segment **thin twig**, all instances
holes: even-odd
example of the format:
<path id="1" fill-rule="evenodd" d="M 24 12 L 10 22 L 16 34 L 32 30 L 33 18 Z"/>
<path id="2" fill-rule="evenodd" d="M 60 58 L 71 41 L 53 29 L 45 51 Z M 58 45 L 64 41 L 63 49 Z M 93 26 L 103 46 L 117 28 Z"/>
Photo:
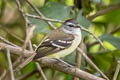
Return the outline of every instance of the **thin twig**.
<path id="1" fill-rule="evenodd" d="M 24 19 L 25 23 L 26 31 L 26 35 L 28 35 L 28 28 L 30 24 L 30 22 L 23 9 L 22 8 L 21 3 L 20 5 L 20 0 L 16 0 L 16 5 L 17 3 L 18 8 L 22 15 Z M 29 41 L 29 45 L 31 45 L 31 41 Z M 25 46 L 23 46 L 23 52 L 25 47 Z M 25 43 L 23 44 L 25 45 Z"/>
<path id="2" fill-rule="evenodd" d="M 77 50 L 76 55 L 76 67 L 79 68 L 80 68 L 81 64 L 81 60 L 82 56 Z M 74 80 L 79 80 L 79 77 L 74 77 Z"/>
<path id="3" fill-rule="evenodd" d="M 29 41 L 29 50 L 33 52 L 34 51 L 33 48 L 32 43 L 33 42 Z"/>
<path id="4" fill-rule="evenodd" d="M 30 41 L 33 35 L 33 31 L 35 30 L 36 26 L 34 24 L 28 31 L 25 42 L 24 41 L 24 46 L 22 47 L 26 48 L 27 45 Z M 31 47 L 31 44 L 30 45 Z"/>
<path id="5" fill-rule="evenodd" d="M 118 27 L 109 33 L 112 34 L 113 34 L 120 30 L 120 26 Z"/>
<path id="6" fill-rule="evenodd" d="M 18 55 L 18 54 L 21 55 L 21 53 L 23 53 L 23 56 L 31 56 L 33 52 L 34 53 L 33 51 L 30 51 L 30 53 L 29 54 L 26 54 L 27 53 L 28 53 L 27 50 L 24 50 L 24 52 L 23 52 L 23 49 L 21 47 L 14 47 L 6 44 L 8 44 L 0 43 L 1 46 L 2 46 L 1 49 L 7 49 L 7 48 L 10 49 L 11 52 L 14 52 L 16 50 L 16 52 L 15 52 Z M 13 64 L 13 68 L 16 68 L 17 65 L 19 64 L 22 56 L 19 57 Z M 9 72 L 9 67 L 6 74 L 5 74 L 4 78 L 7 74 Z M 15 48 L 16 48 L 16 49 Z M 25 55 L 26 54 L 26 55 Z"/>
<path id="7" fill-rule="evenodd" d="M 4 71 L 0 77 L 0 80 L 3 80 L 5 75 L 6 75 L 7 71 L 5 69 Z"/>
<path id="8" fill-rule="evenodd" d="M 27 0 L 25 0 L 33 9 L 40 17 L 45 18 L 46 18 L 38 9 Z M 50 21 L 45 20 L 53 29 L 57 29 L 56 28 Z"/>
<path id="9" fill-rule="evenodd" d="M 46 21 L 55 22 L 63 23 L 63 21 L 54 19 L 46 18 L 47 17 L 42 17 L 35 15 L 30 14 L 26 14 L 27 16 L 32 18 L 41 19 Z"/>
<path id="10" fill-rule="evenodd" d="M 112 34 L 113 34 L 120 30 L 120 26 L 118 27 L 109 33 Z M 92 43 L 87 46 L 90 47 L 99 43 L 100 42 L 96 41 Z"/>
<path id="11" fill-rule="evenodd" d="M 87 32 L 93 36 L 100 44 L 105 50 L 105 48 L 103 43 L 99 38 L 95 37 L 97 36 L 95 35 L 87 29 L 81 26 L 80 26 L 83 31 Z"/>
<path id="12" fill-rule="evenodd" d="M 35 53 L 33 54 L 27 58 L 24 62 L 19 65 L 18 68 L 20 69 L 24 67 L 30 62 L 31 62 L 34 57 L 36 54 L 37 53 Z M 39 45 L 41 45 L 41 44 L 44 40 L 45 38 L 46 40 L 47 35 L 46 38 L 45 36 L 43 40 L 42 38 L 42 40 L 38 46 L 35 46 L 35 52 L 36 50 Z M 16 70 L 17 70 L 17 69 L 16 68 Z"/>
<path id="13" fill-rule="evenodd" d="M 18 8 L 22 15 L 25 22 L 26 32 L 26 36 L 28 32 L 28 28 L 29 24 L 28 25 L 29 21 L 26 15 L 25 14 L 25 13 L 21 5 L 20 0 L 16 0 L 16 3 Z M 20 55 L 21 60 L 20 58 L 21 62 L 24 58 L 23 57 L 23 53 Z M 25 43 L 24 42 L 23 48 L 22 46 L 22 50 L 24 53 L 25 45 L 24 47 Z M 18 60 L 17 59 L 17 61 L 18 61 Z"/>
<path id="14" fill-rule="evenodd" d="M 27 65 L 29 63 L 30 63 L 36 54 L 32 54 L 31 56 L 26 59 L 23 63 L 18 66 L 19 69 L 21 69 Z"/>
<path id="15" fill-rule="evenodd" d="M 76 67 L 80 69 L 81 65 L 82 56 L 78 50 L 76 50 Z M 82 40 L 79 46 L 82 50 L 86 50 L 82 48 L 85 48 Z M 79 80 L 79 77 L 74 77 L 74 80 Z"/>
<path id="16" fill-rule="evenodd" d="M 117 77 L 120 70 L 120 62 L 118 60 L 118 62 L 115 73 L 114 72 L 113 80 L 117 80 Z"/>
<path id="17" fill-rule="evenodd" d="M 24 40 L 19 37 L 15 34 L 11 32 L 6 28 L 2 27 L 3 30 L 13 37 L 17 39 L 22 42 L 24 42 Z"/>
<path id="18" fill-rule="evenodd" d="M 105 79 L 109 80 L 109 79 L 97 66 L 90 60 L 92 59 L 88 59 L 90 58 L 79 48 L 77 48 L 77 49 L 88 62 L 101 74 Z"/>
<path id="19" fill-rule="evenodd" d="M 28 27 L 30 22 L 29 21 L 26 15 L 25 14 L 24 9 L 23 11 L 22 7 L 20 3 L 20 0 L 16 0 L 16 5 L 17 3 L 18 8 L 21 13 L 23 17 L 25 22 L 26 29 L 26 31 Z M 27 35 L 27 30 L 26 33 Z"/>
<path id="20" fill-rule="evenodd" d="M 23 52 L 21 47 L 15 47 L 4 43 L 0 42 L 0 47 L 3 49 L 8 49 L 6 48 L 10 49 L 11 53 L 15 53 L 17 55 L 21 55 L 22 52 L 24 56 L 27 57 L 28 57 L 34 54 L 34 52 L 29 51 L 25 49 L 24 52 Z"/>
<path id="21" fill-rule="evenodd" d="M 100 43 L 97 41 L 95 41 L 87 45 L 88 48 L 90 48 L 90 47 L 95 45 Z"/>
<path id="22" fill-rule="evenodd" d="M 13 46 L 18 47 L 18 46 L 7 40 L 1 36 L 0 35 L 0 40 L 4 41 L 4 42 Z"/>
<path id="23" fill-rule="evenodd" d="M 13 37 L 22 42 L 23 42 L 25 41 L 16 35 L 10 32 L 9 31 L 8 29 L 7 33 L 8 33 Z"/>
<path id="24" fill-rule="evenodd" d="M 7 55 L 9 67 L 10 70 L 11 80 L 15 80 L 13 69 L 13 68 L 10 55 L 10 51 L 11 50 L 7 49 Z"/>
<path id="25" fill-rule="evenodd" d="M 20 60 L 22 56 L 18 57 L 17 59 L 13 64 L 14 73 L 16 70 L 19 70 L 19 66 L 18 65 L 22 63 L 19 62 L 22 60 Z M 2 75 L 0 79 L 1 80 L 5 78 L 8 74 L 10 70 L 10 68 L 8 68 L 8 70 L 4 73 Z M 24 66 L 26 64 L 27 66 L 27 63 L 22 62 L 24 63 Z M 18 66 L 18 68 L 16 67 Z M 22 65 L 23 66 L 23 63 Z M 20 69 L 21 69 L 21 68 L 20 67 Z M 21 65 L 20 65 L 20 66 L 21 66 Z M 23 67 L 22 67 L 22 68 L 23 68 Z"/>
<path id="26" fill-rule="evenodd" d="M 119 4 L 111 5 L 106 8 L 96 12 L 95 14 L 88 17 L 89 20 L 91 21 L 95 18 L 106 13 L 120 8 L 120 2 Z"/>
<path id="27" fill-rule="evenodd" d="M 37 62 L 36 61 L 37 68 L 40 73 L 41 73 L 43 80 L 47 80 L 47 79 L 39 63 Z"/>
<path id="28" fill-rule="evenodd" d="M 20 0 L 16 0 L 16 5 L 17 3 L 18 8 L 21 13 L 23 17 L 25 22 L 26 32 L 26 38 L 24 44 L 22 48 L 23 53 L 21 54 L 19 58 L 20 58 L 20 60 L 22 60 L 24 59 L 23 56 L 24 51 L 28 43 L 31 51 L 32 51 L 33 47 L 32 49 L 31 36 L 33 33 L 33 29 L 34 31 L 35 27 L 30 28 L 32 29 L 30 33 L 29 33 L 28 29 L 29 29 L 30 22 L 28 18 L 28 16 L 26 16 L 24 10 L 23 10 L 21 5 Z M 18 59 L 17 61 L 20 61 Z M 17 62 L 18 63 L 20 62 Z"/>

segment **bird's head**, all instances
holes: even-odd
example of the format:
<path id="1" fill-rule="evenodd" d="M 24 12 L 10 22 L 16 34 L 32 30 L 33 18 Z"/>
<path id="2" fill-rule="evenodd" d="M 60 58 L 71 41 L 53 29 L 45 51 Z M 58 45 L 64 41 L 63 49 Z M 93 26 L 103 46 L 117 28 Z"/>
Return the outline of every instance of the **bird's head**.
<path id="1" fill-rule="evenodd" d="M 68 19 L 70 20 L 67 20 L 63 23 L 62 28 L 63 31 L 69 34 L 78 35 L 79 35 L 81 34 L 81 30 L 79 24 L 76 20 L 72 19 Z"/>

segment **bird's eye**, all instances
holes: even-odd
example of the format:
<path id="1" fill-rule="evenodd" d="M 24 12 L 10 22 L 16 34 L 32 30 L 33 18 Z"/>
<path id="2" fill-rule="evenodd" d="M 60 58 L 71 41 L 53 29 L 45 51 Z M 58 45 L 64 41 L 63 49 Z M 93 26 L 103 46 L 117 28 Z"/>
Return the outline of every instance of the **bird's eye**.
<path id="1" fill-rule="evenodd" d="M 72 25 L 67 25 L 70 27 L 75 27 Z"/>

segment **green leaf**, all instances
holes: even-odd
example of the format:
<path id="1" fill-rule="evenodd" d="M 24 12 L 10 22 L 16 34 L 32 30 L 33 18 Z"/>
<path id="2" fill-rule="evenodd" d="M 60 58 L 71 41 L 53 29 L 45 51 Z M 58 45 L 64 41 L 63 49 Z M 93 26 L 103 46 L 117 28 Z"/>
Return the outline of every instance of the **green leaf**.
<path id="1" fill-rule="evenodd" d="M 36 69 L 36 64 L 33 62 L 31 62 L 22 69 L 21 70 L 22 73 L 26 74 L 31 72 Z"/>
<path id="2" fill-rule="evenodd" d="M 88 28 L 90 25 L 91 24 L 90 21 L 89 21 L 82 15 L 82 11 L 81 9 L 77 16 L 77 20 L 81 26 L 86 27 L 84 28 Z M 83 32 L 82 33 L 83 35 L 82 34 L 83 38 L 87 33 Z"/>
<path id="3" fill-rule="evenodd" d="M 64 61 L 69 63 L 70 64 L 75 64 L 75 61 L 76 51 L 73 52 L 67 56 L 66 55 L 63 59 Z"/>
<path id="4" fill-rule="evenodd" d="M 63 20 L 67 18 L 68 18 L 69 14 L 70 16 L 70 11 L 71 7 L 63 5 L 59 3 L 49 3 L 47 4 L 41 8 L 40 9 L 40 10 L 43 14 L 45 17 L 53 19 Z M 37 26 L 36 30 L 35 28 L 35 33 L 43 32 L 44 33 L 49 33 L 51 31 L 49 26 L 45 21 L 31 18 L 29 18 L 32 24 L 36 24 Z"/>
<path id="5" fill-rule="evenodd" d="M 35 34 L 42 32 L 40 33 L 45 33 L 46 34 L 50 32 L 51 30 L 49 26 L 45 21 L 32 18 L 30 18 L 28 19 L 32 22 L 31 23 L 36 25 L 36 29 L 34 30 Z"/>
<path id="6" fill-rule="evenodd" d="M 44 15 L 45 16 L 49 18 L 62 20 L 66 19 L 70 14 L 70 11 L 71 7 L 63 5 L 64 4 L 56 3 L 49 3 L 44 6 L 45 7 L 40 8 L 40 10 Z"/>
<path id="7" fill-rule="evenodd" d="M 106 41 L 110 43 L 115 47 L 118 49 L 120 49 L 120 39 L 109 34 L 105 34 L 101 36 L 100 39 Z"/>
<path id="8" fill-rule="evenodd" d="M 109 69 L 111 64 L 112 64 L 112 61 L 114 64 L 115 66 L 117 64 L 117 60 L 120 59 L 120 51 L 118 50 L 113 50 L 115 51 L 101 52 L 92 54 L 94 55 L 94 58 L 92 59 L 97 66 L 101 69 L 105 71 L 109 71 L 107 70 Z M 113 61 L 113 57 L 112 57 L 114 55 L 115 59 L 114 63 Z M 102 65 L 101 66 L 101 64 L 102 64 Z"/>
<path id="9" fill-rule="evenodd" d="M 81 9 L 77 16 L 77 20 L 81 26 L 86 27 L 84 28 L 88 28 L 90 25 L 91 24 L 90 21 L 89 21 L 82 15 L 82 11 Z"/>

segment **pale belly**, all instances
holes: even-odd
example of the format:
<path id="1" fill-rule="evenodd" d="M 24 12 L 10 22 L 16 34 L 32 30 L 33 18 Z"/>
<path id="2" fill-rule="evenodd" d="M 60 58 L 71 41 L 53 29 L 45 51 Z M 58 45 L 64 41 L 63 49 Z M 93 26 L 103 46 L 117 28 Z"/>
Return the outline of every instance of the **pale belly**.
<path id="1" fill-rule="evenodd" d="M 64 50 L 59 51 L 61 52 L 54 53 L 51 55 L 50 55 L 46 57 L 53 58 L 59 58 L 64 57 L 70 54 L 71 53 L 77 48 L 81 41 L 81 37 L 77 36 L 76 35 L 75 39 L 72 44 L 71 47 L 68 48 Z"/>

